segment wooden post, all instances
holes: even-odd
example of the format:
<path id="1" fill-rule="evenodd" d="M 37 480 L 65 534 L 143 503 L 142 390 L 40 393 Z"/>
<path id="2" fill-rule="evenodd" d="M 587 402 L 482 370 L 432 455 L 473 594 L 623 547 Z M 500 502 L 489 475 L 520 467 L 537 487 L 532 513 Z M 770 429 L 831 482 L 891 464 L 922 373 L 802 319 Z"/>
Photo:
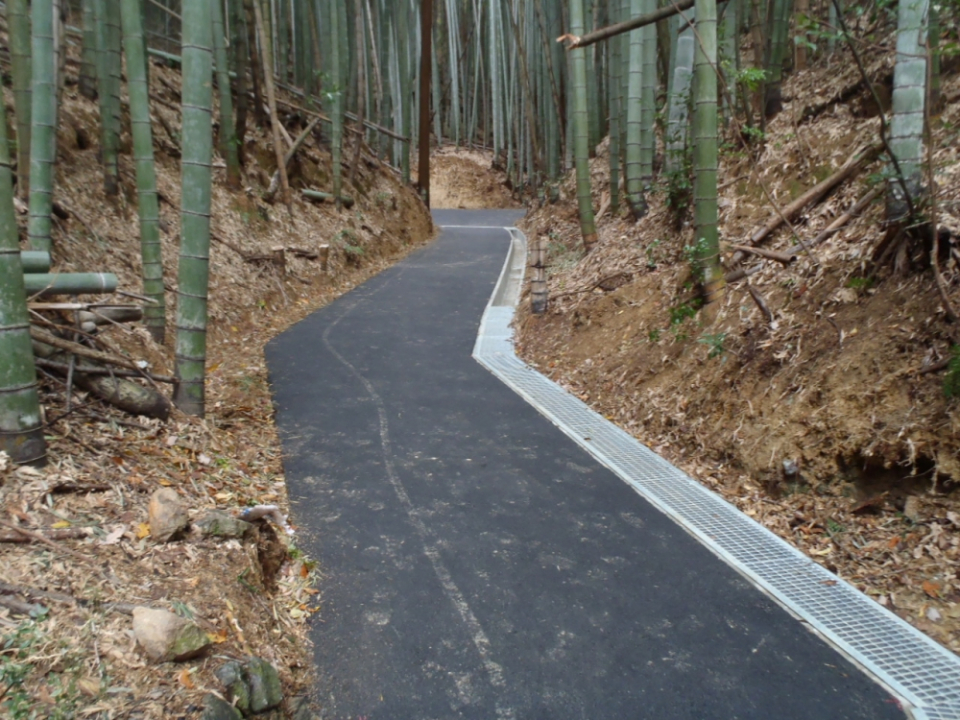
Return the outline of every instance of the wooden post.
<path id="1" fill-rule="evenodd" d="M 430 124 L 431 120 L 430 105 L 432 61 L 433 0 L 421 0 L 421 32 L 422 40 L 420 73 L 419 150 L 418 184 L 422 197 L 428 208 L 430 207 Z"/>
<path id="2" fill-rule="evenodd" d="M 535 239 L 532 251 L 532 267 L 534 271 L 531 290 L 531 306 L 533 314 L 545 314 L 548 304 L 548 292 L 546 266 L 546 259 L 547 235 L 543 233 L 538 233 Z"/>

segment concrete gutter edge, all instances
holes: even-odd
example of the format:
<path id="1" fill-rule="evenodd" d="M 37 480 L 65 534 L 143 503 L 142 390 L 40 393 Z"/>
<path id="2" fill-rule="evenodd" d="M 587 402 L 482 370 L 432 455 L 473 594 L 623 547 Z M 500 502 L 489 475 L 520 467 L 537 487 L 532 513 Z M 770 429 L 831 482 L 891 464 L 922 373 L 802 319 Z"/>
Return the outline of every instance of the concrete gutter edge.
<path id="1" fill-rule="evenodd" d="M 662 458 L 519 359 L 514 352 L 512 322 L 522 289 L 527 255 L 526 238 L 518 228 L 509 227 L 511 242 L 500 276 L 482 318 L 473 357 L 600 462 L 785 609 L 895 696 L 909 717 L 919 720 L 960 720 L 960 658 L 841 579 L 813 562 L 803 553 Z M 758 534 L 776 562 L 744 562 L 686 512 L 685 507 L 676 507 L 656 489 L 656 481 L 648 482 L 583 434 L 583 423 L 606 434 L 615 444 L 633 443 L 632 452 L 650 456 L 659 473 L 669 467 L 670 482 L 684 484 L 683 492 L 720 510 L 726 523 L 743 528 L 745 538 L 755 545 Z M 838 588 L 840 597 L 832 596 L 829 604 L 811 596 L 809 591 L 790 592 L 790 582 L 783 583 L 782 559 L 789 565 L 796 564 L 795 575 L 829 588 Z M 869 630 L 863 633 L 844 617 L 832 623 L 830 613 L 839 601 L 847 615 L 863 619 Z M 564 420 L 572 412 L 582 415 L 579 430 Z M 877 642 L 895 643 L 894 639 L 909 641 L 881 648 Z M 555 402 L 543 403 L 544 396 L 552 396 Z M 906 655 L 900 662 L 890 659 Z"/>

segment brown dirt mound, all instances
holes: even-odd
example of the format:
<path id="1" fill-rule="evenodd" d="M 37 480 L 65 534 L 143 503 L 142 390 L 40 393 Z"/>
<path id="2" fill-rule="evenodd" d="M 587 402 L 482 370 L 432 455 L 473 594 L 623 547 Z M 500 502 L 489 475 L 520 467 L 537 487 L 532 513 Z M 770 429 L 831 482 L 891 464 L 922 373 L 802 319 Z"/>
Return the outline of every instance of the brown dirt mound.
<path id="1" fill-rule="evenodd" d="M 515 208 L 520 206 L 505 184 L 505 176 L 492 168 L 492 155 L 486 152 L 459 148 L 439 148 L 433 154 L 431 160 L 431 207 L 439 209 Z"/>

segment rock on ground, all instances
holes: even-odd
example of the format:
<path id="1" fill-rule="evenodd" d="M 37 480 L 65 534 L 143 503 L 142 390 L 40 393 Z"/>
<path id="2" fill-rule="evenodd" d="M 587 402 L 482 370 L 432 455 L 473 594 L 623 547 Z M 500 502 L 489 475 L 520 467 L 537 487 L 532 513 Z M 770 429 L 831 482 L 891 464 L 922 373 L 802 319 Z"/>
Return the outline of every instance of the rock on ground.
<path id="1" fill-rule="evenodd" d="M 228 662 L 216 671 L 216 675 L 226 688 L 228 698 L 243 714 L 260 713 L 278 706 L 283 698 L 278 672 L 270 663 L 260 658 L 251 656 L 241 663 L 236 661 Z"/>
<path id="2" fill-rule="evenodd" d="M 187 660 L 201 654 L 212 644 L 205 632 L 192 622 L 166 610 L 141 607 L 133 609 L 133 628 L 137 640 L 151 660 L 158 662 Z"/>
<path id="3" fill-rule="evenodd" d="M 162 488 L 154 492 L 151 497 L 148 510 L 150 534 L 158 542 L 166 542 L 172 539 L 182 531 L 189 523 L 189 517 L 186 509 L 176 491 L 170 488 Z"/>

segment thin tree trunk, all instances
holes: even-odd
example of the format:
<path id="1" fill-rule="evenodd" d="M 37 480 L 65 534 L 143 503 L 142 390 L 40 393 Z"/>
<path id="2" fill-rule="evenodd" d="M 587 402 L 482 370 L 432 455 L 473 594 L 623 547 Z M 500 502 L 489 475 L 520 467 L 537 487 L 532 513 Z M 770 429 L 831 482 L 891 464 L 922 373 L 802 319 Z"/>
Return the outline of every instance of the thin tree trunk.
<path id="1" fill-rule="evenodd" d="M 208 0 L 185 0 L 183 7 L 182 163 L 181 236 L 178 279 L 177 327 L 175 373 L 179 381 L 174 393 L 174 402 L 185 413 L 201 417 L 205 414 L 205 375 L 207 315 L 209 276 L 210 218 L 212 183 L 212 70 L 213 66 L 211 9 Z"/>
<path id="2" fill-rule="evenodd" d="M 262 51 L 262 64 L 270 114 L 274 149 L 280 177 L 280 197 L 292 213 L 291 200 L 289 190 L 289 183 L 285 165 L 279 116 L 277 108 L 276 98 L 271 61 L 270 43 L 265 28 L 259 0 L 253 0 L 256 26 L 260 39 Z"/>
<path id="3" fill-rule="evenodd" d="M 421 43 L 419 129 L 419 154 L 418 183 L 421 195 L 426 205 L 430 208 L 430 105 L 432 70 L 432 52 L 433 0 L 421 0 Z"/>

